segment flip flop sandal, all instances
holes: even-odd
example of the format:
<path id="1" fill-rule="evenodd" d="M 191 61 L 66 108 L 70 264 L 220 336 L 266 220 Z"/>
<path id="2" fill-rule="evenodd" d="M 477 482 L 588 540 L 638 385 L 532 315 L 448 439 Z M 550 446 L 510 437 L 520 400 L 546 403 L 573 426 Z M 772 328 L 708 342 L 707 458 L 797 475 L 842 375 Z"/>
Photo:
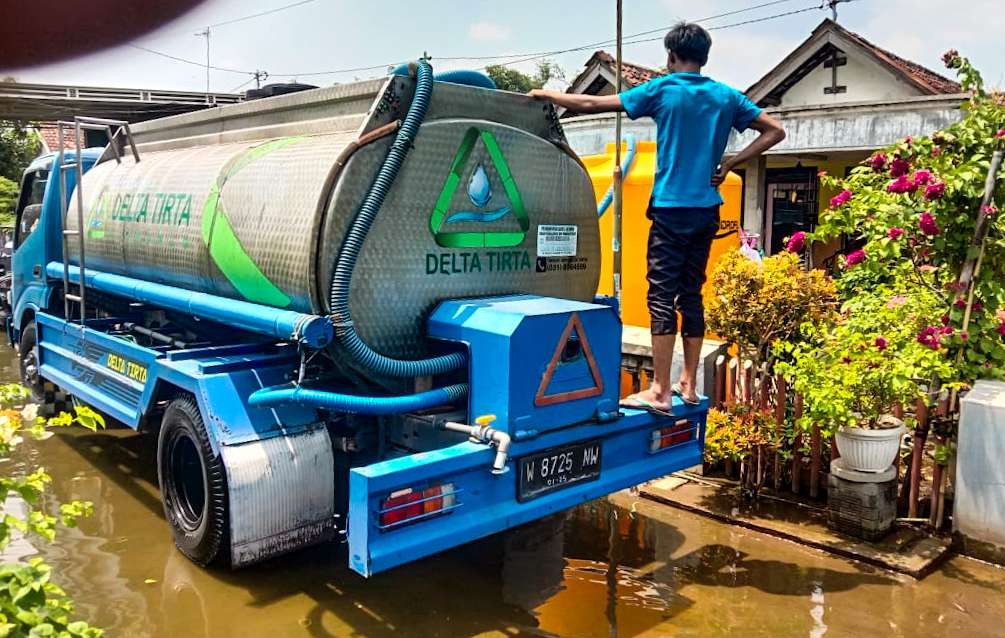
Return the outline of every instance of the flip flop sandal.
<path id="1" fill-rule="evenodd" d="M 700 405 L 700 399 L 690 399 L 685 396 L 682 388 L 679 383 L 672 384 L 671 390 L 672 394 L 679 397 L 684 404 L 691 406 L 696 406 Z"/>
<path id="2" fill-rule="evenodd" d="M 671 417 L 673 416 L 672 412 L 659 408 L 648 402 L 638 397 L 638 394 L 633 394 L 622 400 L 619 404 L 622 407 L 638 409 L 660 416 Z M 625 403 L 630 401 L 634 403 Z"/>

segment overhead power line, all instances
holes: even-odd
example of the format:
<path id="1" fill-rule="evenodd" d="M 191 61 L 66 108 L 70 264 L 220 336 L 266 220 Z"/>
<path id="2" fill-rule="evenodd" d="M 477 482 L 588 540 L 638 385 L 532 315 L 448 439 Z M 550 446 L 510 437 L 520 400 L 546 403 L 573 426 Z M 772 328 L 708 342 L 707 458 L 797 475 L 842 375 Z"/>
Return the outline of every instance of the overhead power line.
<path id="1" fill-rule="evenodd" d="M 776 19 L 810 11 L 821 10 L 827 7 L 822 3 L 796 10 L 724 25 L 712 26 L 707 28 L 708 31 L 727 29 Z M 566 49 L 532 54 L 526 57 L 499 63 L 499 67 L 513 65 L 566 53 L 588 50 L 596 46 L 605 44 L 610 41 L 600 42 Z M 627 40 L 622 44 L 629 45 L 662 40 L 663 36 L 631 40 Z M 627 37 L 632 38 L 642 34 L 635 34 Z M 707 18 L 699 21 L 706 21 L 711 18 Z M 778 0 L 771 4 L 778 4 Z M 483 70 L 488 67 L 482 67 Z"/>
<path id="2" fill-rule="evenodd" d="M 207 25 L 209 29 L 232 24 L 272 14 L 318 1 L 316 0 L 299 0 L 299 1 L 256 13 Z"/>
<path id="3" fill-rule="evenodd" d="M 607 39 L 569 49 L 503 55 L 481 56 L 436 56 L 436 59 L 453 61 L 470 60 L 474 61 L 503 59 L 520 56 L 546 56 L 582 50 L 598 46 L 610 45 L 615 43 L 615 39 Z M 693 22 L 701 23 L 721 18 L 748 12 L 767 7 L 792 2 L 796 0 L 771 0 L 771 1 L 751 6 L 693 20 Z M 662 27 L 630 34 L 623 36 L 625 41 L 641 36 L 659 32 L 666 32 L 674 25 L 667 25 Z"/>
<path id="4" fill-rule="evenodd" d="M 614 40 L 608 39 L 568 48 L 555 50 L 487 56 L 434 56 L 433 60 L 456 61 L 476 61 L 505 60 L 496 64 L 500 66 L 507 66 L 612 44 Z M 313 77 L 370 71 L 392 68 L 404 62 L 399 60 L 381 64 L 325 70 L 288 73 L 269 73 L 269 77 Z M 706 27 L 708 31 L 728 29 L 772 20 L 812 11 L 822 10 L 828 7 L 827 0 L 822 0 L 817 4 L 794 10 L 727 24 Z M 701 23 L 795 1 L 791 0 L 770 0 L 770 1 L 701 18 L 694 21 Z M 663 36 L 644 38 L 640 37 L 670 29 L 672 25 L 625 35 L 624 45 L 631 45 L 661 40 Z M 265 11 L 218 23 L 209 26 L 214 27 L 250 19 L 306 4 L 317 0 L 302 0 Z M 130 44 L 135 48 L 175 61 L 206 68 L 206 63 L 184 58 L 139 45 Z M 256 72 L 209 65 L 212 70 L 255 76 Z"/>
<path id="5" fill-rule="evenodd" d="M 590 49 L 599 46 L 612 44 L 615 40 L 604 40 L 570 48 L 538 52 L 488 56 L 433 56 L 433 60 L 456 61 L 466 61 L 506 60 L 508 58 L 519 58 L 498 63 L 499 66 L 506 66 L 553 56 Z M 379 65 L 303 73 L 274 73 L 273 76 L 290 77 L 303 77 L 316 76 L 381 69 L 397 66 L 401 61 Z M 731 24 L 708 27 L 708 30 L 725 29 L 758 22 L 762 22 L 808 11 L 824 9 L 825 5 L 821 3 L 801 9 Z M 772 1 L 699 19 L 695 22 L 703 22 L 739 14 L 766 7 L 796 1 L 794 0 L 772 0 Z M 662 37 L 632 40 L 632 38 L 657 32 L 663 32 L 673 25 L 627 35 L 624 44 L 635 44 L 663 39 Z M 487 67 L 481 67 L 482 71 Z"/>
<path id="6" fill-rule="evenodd" d="M 184 58 L 146 47 L 141 45 L 133 44 L 129 44 L 130 47 L 182 63 L 198 66 L 205 69 L 207 65 L 203 62 L 196 61 Z M 255 75 L 255 71 L 248 71 L 210 65 L 209 68 L 213 70 L 241 74 Z"/>

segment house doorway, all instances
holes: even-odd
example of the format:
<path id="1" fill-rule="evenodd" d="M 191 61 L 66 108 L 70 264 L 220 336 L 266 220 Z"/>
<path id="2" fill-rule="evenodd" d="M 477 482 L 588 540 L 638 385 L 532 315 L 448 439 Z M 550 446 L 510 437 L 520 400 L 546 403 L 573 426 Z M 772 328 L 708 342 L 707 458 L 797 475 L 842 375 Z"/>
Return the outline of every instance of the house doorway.
<path id="1" fill-rule="evenodd" d="M 766 236 L 763 244 L 769 254 L 774 254 L 783 250 L 785 239 L 798 231 L 810 232 L 815 228 L 818 218 L 818 201 L 819 181 L 816 168 L 798 166 L 786 168 L 768 168 L 766 174 Z"/>

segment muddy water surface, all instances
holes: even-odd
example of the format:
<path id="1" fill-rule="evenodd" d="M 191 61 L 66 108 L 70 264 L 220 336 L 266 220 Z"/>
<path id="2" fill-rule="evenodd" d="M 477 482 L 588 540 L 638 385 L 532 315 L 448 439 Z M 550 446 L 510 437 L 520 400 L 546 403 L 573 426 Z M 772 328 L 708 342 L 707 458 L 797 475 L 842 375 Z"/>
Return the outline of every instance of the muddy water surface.
<path id="1" fill-rule="evenodd" d="M 559 516 L 364 580 L 348 569 L 344 548 L 336 544 L 308 550 L 239 572 L 207 571 L 195 567 L 174 550 L 163 516 L 156 481 L 154 438 L 119 428 L 95 434 L 81 430 L 64 431 L 24 452 L 52 473 L 55 498 L 93 500 L 96 512 L 77 529 L 63 532 L 55 545 L 41 548 L 61 583 L 76 600 L 80 614 L 115 637 L 194 637 L 563 636 L 571 638 L 657 636 L 1005 636 L 1005 571 L 966 559 L 955 559 L 919 582 L 622 494 L 588 504 Z M 16 375 L 9 361 L 1 374 L 9 381 Z"/>

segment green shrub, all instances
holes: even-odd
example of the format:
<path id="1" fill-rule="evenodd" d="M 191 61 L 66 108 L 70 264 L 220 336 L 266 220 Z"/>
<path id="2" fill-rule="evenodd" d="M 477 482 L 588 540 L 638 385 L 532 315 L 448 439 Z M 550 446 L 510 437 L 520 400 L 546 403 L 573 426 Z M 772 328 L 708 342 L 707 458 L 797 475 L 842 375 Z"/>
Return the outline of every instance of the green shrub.
<path id="1" fill-rule="evenodd" d="M 102 631 L 72 618 L 73 606 L 65 592 L 51 580 L 51 568 L 40 558 L 33 558 L 26 562 L 0 563 L 0 636 L 21 637 L 45 636 L 98 638 L 103 635 Z M 4 505 L 0 522 L 0 551 L 7 548 L 16 535 L 31 535 L 50 542 L 55 538 L 57 522 L 72 528 L 79 517 L 91 515 L 92 503 L 76 501 L 60 505 L 58 518 L 38 507 L 41 496 L 51 479 L 42 467 L 14 474 L 0 474 L 0 493 L 17 495 L 26 506 L 23 514 L 12 513 Z M 20 411 L 13 409 L 14 405 L 23 402 L 29 392 L 21 386 L 12 384 L 0 387 L 0 459 L 7 460 L 26 437 L 39 440 L 52 436 L 49 427 L 64 427 L 77 424 L 93 430 L 104 426 L 103 417 L 86 407 L 77 406 L 74 416 L 64 413 L 48 419 L 37 417 L 32 406 Z M 14 464 L 7 463 L 8 472 Z"/>

